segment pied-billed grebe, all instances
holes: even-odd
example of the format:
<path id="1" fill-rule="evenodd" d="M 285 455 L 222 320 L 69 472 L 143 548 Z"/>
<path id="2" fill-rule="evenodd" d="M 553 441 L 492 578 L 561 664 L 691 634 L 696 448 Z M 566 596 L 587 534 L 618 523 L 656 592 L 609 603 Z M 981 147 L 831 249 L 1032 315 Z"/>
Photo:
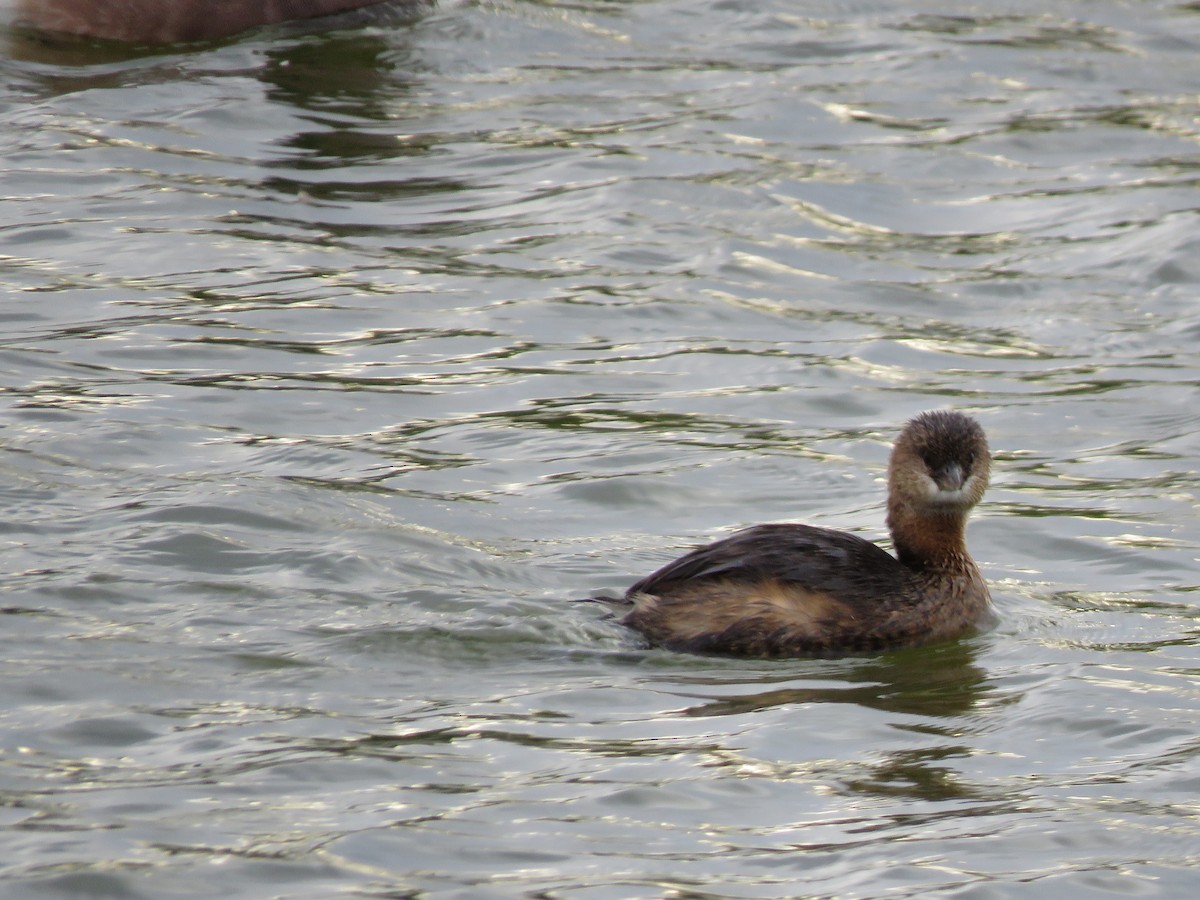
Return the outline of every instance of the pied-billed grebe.
<path id="1" fill-rule="evenodd" d="M 988 615 L 989 592 L 964 543 L 967 513 L 981 498 L 989 481 L 990 455 L 985 433 L 975 420 L 954 411 L 929 411 L 912 418 L 894 444 L 889 462 L 887 520 L 897 557 L 853 534 L 798 524 L 769 524 L 752 527 L 689 553 L 631 586 L 622 603 L 633 608 L 620 621 L 657 645 L 678 651 L 760 657 L 826 655 L 909 646 L 954 637 L 968 631 Z"/>

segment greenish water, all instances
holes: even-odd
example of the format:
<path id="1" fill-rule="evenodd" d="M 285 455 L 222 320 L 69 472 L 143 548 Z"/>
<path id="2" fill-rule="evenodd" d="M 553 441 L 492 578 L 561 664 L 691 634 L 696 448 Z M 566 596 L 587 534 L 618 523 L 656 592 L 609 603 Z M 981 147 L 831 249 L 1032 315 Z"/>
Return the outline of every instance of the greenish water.
<path id="1" fill-rule="evenodd" d="M 0 892 L 9 897 L 483 897 L 600 898 L 1192 896 L 1200 882 L 1198 400 L 1200 17 L 1192 4 L 1091 2 L 940 4 L 511 1 L 342 20 L 337 30 L 271 29 L 225 43 L 151 53 L 9 40 L 0 63 L 0 555 L 5 652 L 0 720 Z M 998 601 L 994 630 L 948 646 L 858 659 L 745 662 L 650 652 L 577 597 L 621 588 L 694 544 L 754 521 L 799 520 L 880 536 L 884 461 L 896 428 L 916 410 L 951 405 L 978 415 L 997 453 L 995 482 L 971 527 L 970 542 Z"/>

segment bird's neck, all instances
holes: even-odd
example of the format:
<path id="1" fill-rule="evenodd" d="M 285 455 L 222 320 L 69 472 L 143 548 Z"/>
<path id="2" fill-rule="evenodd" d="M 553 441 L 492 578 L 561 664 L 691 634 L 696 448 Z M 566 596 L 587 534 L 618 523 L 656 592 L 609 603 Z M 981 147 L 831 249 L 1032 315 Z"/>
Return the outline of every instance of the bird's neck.
<path id="1" fill-rule="evenodd" d="M 956 510 L 939 511 L 934 513 L 916 511 L 905 504 L 891 503 L 888 510 L 887 523 L 892 537 L 897 557 L 908 568 L 918 571 L 959 571 L 973 564 L 966 547 L 965 537 L 966 517 L 965 512 Z"/>

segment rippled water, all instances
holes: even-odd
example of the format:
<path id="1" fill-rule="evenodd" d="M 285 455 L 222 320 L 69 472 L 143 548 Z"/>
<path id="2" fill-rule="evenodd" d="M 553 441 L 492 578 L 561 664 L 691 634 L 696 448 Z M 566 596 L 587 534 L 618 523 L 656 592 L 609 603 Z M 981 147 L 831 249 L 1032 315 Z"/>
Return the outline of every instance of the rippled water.
<path id="1" fill-rule="evenodd" d="M 711 0 L 506 0 L 407 10 L 154 53 L 9 39 L 0 66 L 0 231 L 4 654 L 0 778 L 0 887 L 7 896 L 554 897 L 1192 896 L 1200 874 L 1198 619 L 1200 15 L 1196 4 L 1011 1 L 978 5 Z M 748 522 L 795 519 L 880 535 L 884 459 L 897 426 L 915 411 L 947 404 L 978 414 L 997 452 L 996 479 L 969 536 L 998 602 L 998 627 L 953 645 L 866 658 L 750 663 L 648 651 L 578 596 L 619 589 L 690 546 Z"/>

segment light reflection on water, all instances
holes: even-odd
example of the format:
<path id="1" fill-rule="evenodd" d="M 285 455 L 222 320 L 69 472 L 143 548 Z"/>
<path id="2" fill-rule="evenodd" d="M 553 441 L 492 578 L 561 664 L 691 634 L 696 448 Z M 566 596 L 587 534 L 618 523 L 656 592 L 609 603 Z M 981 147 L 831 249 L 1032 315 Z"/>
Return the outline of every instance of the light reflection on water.
<path id="1" fill-rule="evenodd" d="M 147 52 L 10 43 L 3 65 L 0 253 L 4 590 L 3 888 L 14 895 L 173 896 L 195 888 L 238 896 L 882 896 L 1136 893 L 1189 896 L 1195 868 L 1197 469 L 1195 12 L 1186 6 L 1011 2 L 985 11 L 866 4 L 446 3 L 406 24 L 397 16 L 325 34 L 283 29 L 207 47 Z M 954 645 L 864 659 L 748 663 L 646 651 L 578 596 L 620 588 L 691 544 L 747 522 L 798 519 L 879 535 L 883 471 L 894 428 L 915 411 L 946 404 L 978 413 L 997 452 L 997 478 L 970 536 L 998 600 L 997 627 Z"/>

